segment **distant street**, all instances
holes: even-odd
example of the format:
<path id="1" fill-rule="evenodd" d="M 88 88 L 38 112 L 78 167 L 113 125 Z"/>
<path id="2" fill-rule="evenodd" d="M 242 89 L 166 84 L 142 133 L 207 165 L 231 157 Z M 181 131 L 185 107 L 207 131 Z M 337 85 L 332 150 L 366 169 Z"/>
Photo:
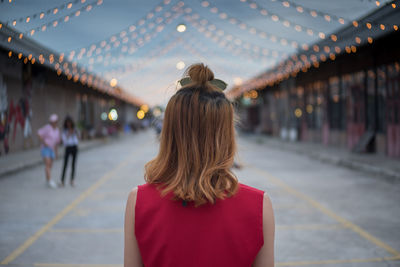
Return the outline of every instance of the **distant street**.
<path id="1" fill-rule="evenodd" d="M 238 161 L 244 168 L 235 171 L 240 181 L 268 192 L 274 207 L 276 219 L 276 266 L 346 266 L 369 267 L 400 266 L 400 185 L 391 183 L 386 180 L 359 172 L 319 162 L 298 154 L 269 147 L 268 143 L 256 142 L 254 138 L 240 137 Z M 96 266 L 100 267 L 123 266 L 123 229 L 124 209 L 128 193 L 135 186 L 143 183 L 143 165 L 155 155 L 158 149 L 156 138 L 152 131 L 147 131 L 111 142 L 103 146 L 82 152 L 78 155 L 76 187 L 71 189 L 68 179 L 65 188 L 50 189 L 45 187 L 44 168 L 39 166 L 0 178 L 0 265 L 50 267 L 67 267 Z M 53 176 L 58 181 L 61 171 L 61 161 L 57 161 L 53 169 Z"/>

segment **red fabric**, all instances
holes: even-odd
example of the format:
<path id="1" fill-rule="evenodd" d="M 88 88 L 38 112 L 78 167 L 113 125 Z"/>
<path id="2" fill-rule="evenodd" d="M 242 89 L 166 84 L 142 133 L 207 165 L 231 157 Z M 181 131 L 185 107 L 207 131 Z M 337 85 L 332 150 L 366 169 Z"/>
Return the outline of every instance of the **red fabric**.
<path id="1" fill-rule="evenodd" d="M 251 266 L 257 254 L 264 243 L 262 231 L 262 217 L 263 191 L 241 184 L 236 195 L 224 200 L 217 200 L 215 204 L 207 204 L 197 207 L 190 203 L 184 206 L 181 201 L 172 200 L 172 192 L 162 198 L 155 185 L 146 184 L 138 187 L 138 191 L 135 212 L 135 232 L 143 262 L 145 267 L 225 267 L 242 267 Z"/>

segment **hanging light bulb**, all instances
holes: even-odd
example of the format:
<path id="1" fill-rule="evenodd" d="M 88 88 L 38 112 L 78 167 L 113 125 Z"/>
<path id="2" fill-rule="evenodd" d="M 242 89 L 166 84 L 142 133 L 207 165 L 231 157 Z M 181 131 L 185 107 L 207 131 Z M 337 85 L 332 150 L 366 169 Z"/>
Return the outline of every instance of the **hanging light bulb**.
<path id="1" fill-rule="evenodd" d="M 182 24 L 177 25 L 176 30 L 181 33 L 186 31 L 186 27 L 187 28 L 185 24 L 181 23 Z"/>

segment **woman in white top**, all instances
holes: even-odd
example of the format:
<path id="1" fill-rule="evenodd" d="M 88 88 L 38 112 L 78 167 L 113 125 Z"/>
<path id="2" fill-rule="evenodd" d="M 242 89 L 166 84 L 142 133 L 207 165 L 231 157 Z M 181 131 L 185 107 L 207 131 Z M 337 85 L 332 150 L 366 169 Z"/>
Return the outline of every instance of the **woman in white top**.
<path id="1" fill-rule="evenodd" d="M 65 185 L 64 181 L 66 169 L 67 168 L 69 156 L 71 155 L 72 157 L 71 175 L 70 182 L 71 186 L 74 186 L 75 170 L 75 166 L 78 149 L 79 138 L 78 137 L 78 133 L 76 129 L 73 121 L 71 117 L 67 116 L 64 122 L 64 129 L 62 135 L 62 139 L 65 149 L 64 158 L 64 162 L 61 180 L 61 186 Z"/>

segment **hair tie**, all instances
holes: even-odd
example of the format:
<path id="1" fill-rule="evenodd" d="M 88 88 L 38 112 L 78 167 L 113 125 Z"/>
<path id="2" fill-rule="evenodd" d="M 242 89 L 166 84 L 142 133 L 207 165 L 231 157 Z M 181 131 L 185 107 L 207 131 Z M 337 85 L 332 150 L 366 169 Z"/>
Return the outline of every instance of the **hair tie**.
<path id="1" fill-rule="evenodd" d="M 221 89 L 222 90 L 226 89 L 227 85 L 228 84 L 219 79 L 214 79 L 210 81 L 207 82 L 209 82 L 213 85 Z M 182 87 L 187 85 L 193 82 L 191 78 L 189 77 L 185 77 L 181 79 L 180 78 L 179 83 L 180 83 Z"/>

